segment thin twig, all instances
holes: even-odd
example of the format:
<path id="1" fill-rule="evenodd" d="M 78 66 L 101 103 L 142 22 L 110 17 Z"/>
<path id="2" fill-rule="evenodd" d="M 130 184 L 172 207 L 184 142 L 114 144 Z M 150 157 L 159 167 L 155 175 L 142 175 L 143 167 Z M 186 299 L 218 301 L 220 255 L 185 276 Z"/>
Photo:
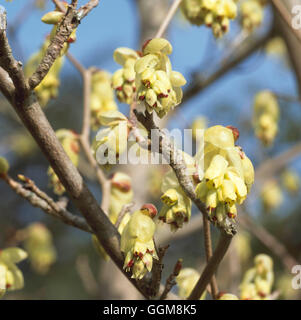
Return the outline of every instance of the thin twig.
<path id="1" fill-rule="evenodd" d="M 133 202 L 128 204 L 123 205 L 122 209 L 119 214 L 117 220 L 115 224 L 115 227 L 118 229 L 125 215 L 129 212 L 130 212 L 131 208 L 136 204 Z"/>
<path id="2" fill-rule="evenodd" d="M 176 278 L 179 274 L 182 268 L 182 259 L 178 259 L 178 260 L 174 267 L 172 274 L 167 278 L 166 283 L 164 290 L 161 295 L 159 299 L 161 300 L 165 300 L 168 294 L 171 290 L 176 284 L 175 278 L 176 280 Z"/>
<path id="3" fill-rule="evenodd" d="M 92 230 L 83 218 L 77 216 L 69 212 L 65 209 L 61 207 L 52 199 L 34 185 L 32 185 L 33 182 L 27 178 L 30 182 L 30 185 L 24 186 L 13 179 L 8 175 L 0 175 L 0 176 L 10 187 L 16 194 L 20 195 L 23 199 L 27 200 L 30 204 L 41 209 L 46 213 L 60 220 L 66 224 L 77 228 L 87 232 L 92 233 Z"/>
<path id="4" fill-rule="evenodd" d="M 205 249 L 207 264 L 208 262 L 212 256 L 212 244 L 210 227 L 210 223 L 206 216 L 203 216 L 203 221 L 204 239 Z M 218 288 L 216 278 L 214 274 L 213 274 L 212 278 L 210 281 L 211 291 L 212 297 L 213 299 L 217 299 L 218 295 Z"/>
<path id="5" fill-rule="evenodd" d="M 182 0 L 174 0 L 174 1 L 169 10 L 158 31 L 155 36 L 155 38 L 161 38 L 165 32 L 168 26 L 172 19 L 178 8 L 181 3 Z"/>
<path id="6" fill-rule="evenodd" d="M 157 296 L 158 292 L 159 292 L 162 274 L 162 273 L 164 266 L 162 262 L 167 250 L 169 247 L 169 245 L 165 245 L 167 246 L 159 247 L 157 251 L 156 249 L 158 256 L 158 260 L 155 259 L 153 262 L 152 276 L 151 283 L 150 287 L 152 292 L 151 291 L 150 296 L 154 296 L 153 297 Z"/>
<path id="7" fill-rule="evenodd" d="M 198 300 L 202 295 L 210 281 L 213 275 L 216 271 L 219 265 L 226 253 L 228 249 L 232 239 L 232 237 L 227 234 L 221 232 L 218 244 L 212 256 L 208 262 L 205 268 L 193 290 L 188 298 L 188 300 Z"/>

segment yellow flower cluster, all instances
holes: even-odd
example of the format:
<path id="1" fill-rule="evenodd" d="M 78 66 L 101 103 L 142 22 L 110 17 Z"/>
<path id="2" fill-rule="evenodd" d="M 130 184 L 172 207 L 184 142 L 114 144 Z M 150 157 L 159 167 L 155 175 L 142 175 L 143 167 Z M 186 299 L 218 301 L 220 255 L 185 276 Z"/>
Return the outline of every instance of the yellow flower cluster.
<path id="1" fill-rule="evenodd" d="M 281 176 L 283 185 L 290 193 L 295 194 L 299 191 L 300 187 L 300 178 L 296 172 L 290 169 L 286 169 L 282 174 Z"/>
<path id="2" fill-rule="evenodd" d="M 136 75 L 134 67 L 136 62 L 139 58 L 139 56 L 137 52 L 129 48 L 122 47 L 115 50 L 113 57 L 115 61 L 123 67 L 115 72 L 112 78 L 112 85 L 116 93 L 118 100 L 123 103 L 130 104 L 133 102 L 134 95 L 136 91 L 135 80 Z"/>
<path id="3" fill-rule="evenodd" d="M 78 139 L 78 135 L 74 132 L 70 130 L 65 129 L 61 129 L 56 131 L 56 135 L 63 147 L 65 151 L 71 160 L 74 165 L 77 166 L 78 164 L 80 147 L 79 146 Z M 58 195 L 62 195 L 65 191 L 64 187 L 61 183 L 59 179 L 52 168 L 50 166 L 48 169 L 48 175 L 50 180 L 50 184 L 53 188 L 54 193 Z"/>
<path id="4" fill-rule="evenodd" d="M 195 269 L 191 268 L 182 268 L 180 272 L 176 279 L 176 280 L 178 287 L 178 294 L 180 298 L 184 299 L 188 298 L 199 279 L 200 278 L 200 274 Z M 206 296 L 206 290 L 200 299 L 200 300 L 204 300 Z"/>
<path id="5" fill-rule="evenodd" d="M 93 141 L 92 145 L 92 149 L 94 156 L 99 164 L 102 165 L 115 164 L 119 156 L 124 153 L 127 149 L 127 140 L 129 132 L 128 123 L 127 118 L 123 114 L 118 111 L 109 111 L 105 112 L 102 112 L 98 117 L 100 124 L 108 127 L 99 130 Z"/>
<path id="6" fill-rule="evenodd" d="M 169 170 L 165 175 L 162 182 L 161 189 L 163 193 L 161 197 L 162 203 L 163 201 L 163 206 L 160 211 L 159 219 L 165 223 L 169 224 L 171 231 L 176 231 L 180 228 L 182 228 L 184 223 L 186 223 L 190 220 L 191 214 L 191 200 L 186 195 L 179 184 L 178 180 L 173 170 Z M 185 163 L 188 168 L 194 167 L 194 160 L 187 154 L 183 152 L 183 159 Z"/>
<path id="7" fill-rule="evenodd" d="M 221 126 L 215 126 L 207 129 L 204 135 L 204 173 L 199 171 L 199 178 L 201 181 L 196 188 L 196 193 L 198 198 L 205 203 L 211 220 L 221 225 L 227 224 L 227 218 L 234 219 L 237 214 L 236 203 L 241 204 L 245 199 L 254 181 L 254 169 L 250 160 L 245 154 L 240 147 L 235 146 L 235 141 L 238 136 L 238 130 L 235 128 L 229 128 Z"/>
<path id="8" fill-rule="evenodd" d="M 158 259 L 154 244 L 153 238 L 156 227 L 152 219 L 156 216 L 157 212 L 156 208 L 151 204 L 146 204 L 138 211 L 134 212 L 124 229 L 121 235 L 121 251 L 125 253 L 124 269 L 128 272 L 132 272 L 132 278 L 138 279 L 142 279 L 146 273 L 152 271 L 153 259 Z"/>
<path id="9" fill-rule="evenodd" d="M 105 71 L 100 70 L 92 74 L 91 89 L 91 100 L 90 104 L 91 112 L 91 125 L 93 130 L 97 130 L 100 125 L 99 117 L 101 113 L 109 111 L 113 111 L 117 110 L 117 106 L 114 100 L 114 94 L 113 90 L 111 86 L 111 75 Z"/>
<path id="10" fill-rule="evenodd" d="M 241 25 L 243 29 L 249 32 L 253 32 L 255 28 L 259 27 L 262 24 L 264 16 L 264 7 L 267 1 L 263 0 L 245 0 L 241 5 L 240 9 L 241 17 Z"/>
<path id="11" fill-rule="evenodd" d="M 260 92 L 255 96 L 253 106 L 253 123 L 255 134 L 262 142 L 266 147 L 272 144 L 278 131 L 279 107 L 277 100 L 273 93 L 267 90 Z"/>
<path id="12" fill-rule="evenodd" d="M 237 14 L 237 9 L 236 0 L 184 0 L 181 5 L 181 8 L 184 15 L 192 24 L 198 25 L 205 25 L 210 28 L 211 28 L 213 33 L 216 38 L 219 38 L 229 31 L 230 20 L 235 19 Z"/>
<path id="13" fill-rule="evenodd" d="M 9 169 L 9 164 L 7 160 L 5 158 L 1 157 L 0 158 L 0 176 L 1 174 L 3 175 L 7 173 Z"/>
<path id="14" fill-rule="evenodd" d="M 273 265 L 273 261 L 268 255 L 264 254 L 260 254 L 255 257 L 254 262 L 254 267 L 248 270 L 245 274 L 242 282 L 240 287 L 241 295 L 241 300 L 268 300 L 270 295 L 274 280 Z"/>
<path id="15" fill-rule="evenodd" d="M 284 200 L 282 191 L 277 181 L 273 180 L 268 180 L 270 181 L 265 182 L 262 188 L 261 193 L 261 197 L 264 208 L 264 210 L 268 212 L 280 206 Z"/>
<path id="16" fill-rule="evenodd" d="M 11 247 L 13 248 L 8 248 L 0 251 L 0 297 L 1 299 L 6 292 L 7 291 L 21 290 L 24 286 L 24 280 L 23 275 L 19 268 L 15 265 L 27 258 L 27 253 L 23 250 L 19 248 L 15 248 Z"/>
<path id="17" fill-rule="evenodd" d="M 136 61 L 134 68 L 136 73 L 135 82 L 137 90 L 137 97 L 139 101 L 144 102 L 147 112 L 152 113 L 154 109 L 158 116 L 162 118 L 177 105 L 181 102 L 183 94 L 181 87 L 186 84 L 186 80 L 181 73 L 172 70 L 171 62 L 168 57 L 172 52 L 172 46 L 167 40 L 160 38 L 155 38 L 146 42 L 143 47 L 142 57 Z"/>
<path id="18" fill-rule="evenodd" d="M 24 244 L 25 249 L 28 253 L 29 259 L 33 270 L 40 274 L 46 274 L 49 270 L 51 266 L 56 260 L 57 255 L 55 247 L 54 247 L 51 234 L 47 227 L 41 223 L 34 223 L 25 229 L 26 238 Z"/>

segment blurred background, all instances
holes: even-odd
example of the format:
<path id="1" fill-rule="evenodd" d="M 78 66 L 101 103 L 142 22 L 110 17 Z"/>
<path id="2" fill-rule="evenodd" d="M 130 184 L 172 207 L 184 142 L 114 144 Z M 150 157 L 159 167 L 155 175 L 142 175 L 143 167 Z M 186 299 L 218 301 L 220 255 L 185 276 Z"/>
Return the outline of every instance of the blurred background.
<path id="1" fill-rule="evenodd" d="M 218 279 L 220 290 L 237 294 L 244 272 L 253 265 L 253 259 L 256 254 L 265 253 L 273 257 L 275 276 L 274 288 L 282 299 L 300 298 L 300 292 L 291 288 L 292 273 L 291 268 L 295 262 L 301 263 L 301 208 L 300 187 L 288 188 L 283 173 L 289 170 L 294 175 L 297 186 L 301 170 L 301 111 L 297 78 L 293 57 L 286 47 L 298 40 L 286 38 L 287 28 L 274 13 L 272 6 L 265 6 L 263 25 L 248 37 L 242 34 L 238 21 L 231 22 L 231 31 L 221 40 L 216 41 L 210 29 L 190 25 L 178 11 L 167 32 L 167 36 L 173 47 L 171 58 L 174 69 L 182 73 L 188 81 L 184 91 L 197 82 L 204 81 L 235 59 L 241 47 L 247 47 L 259 39 L 266 39 L 242 61 L 233 64 L 231 68 L 192 95 L 190 93 L 164 125 L 170 128 L 188 129 L 197 117 L 206 117 L 208 126 L 217 125 L 232 125 L 240 130 L 239 144 L 252 161 L 257 171 L 256 182 L 249 197 L 238 215 L 250 218 L 243 220 L 229 252 L 219 268 Z M 33 223 L 40 222 L 49 230 L 53 242 L 52 262 L 42 269 L 27 261 L 20 264 L 25 280 L 25 286 L 23 290 L 6 294 L 5 299 L 125 299 L 139 298 L 138 294 L 124 277 L 111 262 L 106 262 L 94 251 L 90 235 L 68 226 L 44 214 L 41 210 L 30 205 L 0 181 L 0 248 L 11 246 L 23 246 L 22 231 Z M 68 51 L 86 67 L 94 66 L 112 73 L 119 68 L 112 56 L 114 50 L 119 47 L 140 48 L 142 43 L 154 35 L 165 15 L 170 3 L 164 0 L 101 0 L 99 6 L 82 22 L 77 31 L 77 40 Z M 34 180 L 38 187 L 58 200 L 49 185 L 47 173 L 48 163 L 15 115 L 5 98 L 0 95 L 0 155 L 7 158 L 11 166 L 10 175 L 24 174 Z M 39 50 L 51 28 L 40 21 L 41 17 L 54 7 L 52 1 L 21 1 L 3 2 L 7 12 L 9 30 L 8 35 L 15 57 L 25 64 L 31 55 Z M 44 111 L 55 130 L 65 128 L 80 132 L 82 117 L 82 82 L 80 74 L 66 58 L 60 76 L 59 96 L 48 103 Z M 169 275 L 177 259 L 182 257 L 184 267 L 191 267 L 201 271 L 205 261 L 203 239 L 199 213 L 193 208 L 192 223 L 174 235 L 166 228 L 162 227 L 157 234 L 159 243 L 169 243 L 170 247 L 165 257 L 164 279 Z M 276 94 L 280 108 L 279 131 L 272 146 L 264 147 L 255 135 L 252 123 L 252 107 L 255 94 L 263 90 L 270 90 Z M 150 169 L 123 165 L 117 169 L 131 174 L 135 193 L 134 200 L 137 206 L 147 202 L 154 202 L 160 209 L 160 180 L 162 168 L 155 166 Z M 97 199 L 101 200 L 101 192 L 94 174 L 85 159 L 81 156 L 79 168 Z M 265 184 L 272 180 L 279 188 L 272 196 L 273 207 L 265 203 L 262 194 Z M 119 108 L 126 116 L 129 111 L 128 106 L 119 103 Z M 212 229 L 214 244 L 218 235 L 217 231 Z M 67 208 L 73 212 L 77 212 L 70 202 Z M 87 1 L 79 1 L 80 6 Z"/>

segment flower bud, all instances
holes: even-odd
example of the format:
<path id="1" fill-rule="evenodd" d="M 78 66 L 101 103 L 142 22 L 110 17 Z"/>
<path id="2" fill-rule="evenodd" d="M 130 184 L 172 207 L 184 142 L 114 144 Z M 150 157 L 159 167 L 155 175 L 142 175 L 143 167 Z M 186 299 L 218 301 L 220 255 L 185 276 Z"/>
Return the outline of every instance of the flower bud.
<path id="1" fill-rule="evenodd" d="M 5 158 L 1 157 L 0 158 L 0 175 L 4 175 L 8 172 L 9 168 L 9 164 L 8 162 Z"/>
<path id="2" fill-rule="evenodd" d="M 58 24 L 62 19 L 64 15 L 65 14 L 59 11 L 52 11 L 47 13 L 41 18 L 42 22 L 43 22 L 47 24 Z"/>

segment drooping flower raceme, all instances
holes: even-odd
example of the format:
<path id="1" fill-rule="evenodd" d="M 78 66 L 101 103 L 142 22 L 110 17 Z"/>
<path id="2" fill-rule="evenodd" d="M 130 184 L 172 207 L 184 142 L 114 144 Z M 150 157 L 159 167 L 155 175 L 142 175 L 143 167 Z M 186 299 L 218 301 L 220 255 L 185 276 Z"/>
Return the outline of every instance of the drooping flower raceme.
<path id="1" fill-rule="evenodd" d="M 184 299 L 188 298 L 193 289 L 198 281 L 200 277 L 200 274 L 195 269 L 191 268 L 182 268 L 180 272 L 176 279 L 176 281 L 178 285 L 178 294 L 180 298 Z M 205 299 L 206 294 L 206 290 L 200 299 L 201 300 Z"/>
<path id="2" fill-rule="evenodd" d="M 153 238 L 156 227 L 153 218 L 156 216 L 157 212 L 156 208 L 151 204 L 146 204 L 138 211 L 134 212 L 124 229 L 121 235 L 121 251 L 125 253 L 124 269 L 128 272 L 132 273 L 132 278 L 141 279 L 145 276 L 146 273 L 152 271 L 153 259 L 158 259 L 154 244 Z"/>
<path id="3" fill-rule="evenodd" d="M 228 222 L 228 218 L 233 219 L 237 216 L 236 204 L 241 204 L 246 198 L 254 181 L 254 169 L 252 164 L 241 148 L 235 145 L 235 140 L 238 136 L 237 129 L 220 126 L 214 126 L 205 130 L 204 139 L 204 148 L 203 152 L 204 160 L 204 170 L 199 170 L 198 177 L 200 181 L 197 185 L 196 190 L 197 197 L 206 204 L 210 219 L 220 225 L 226 225 Z M 201 156 L 199 152 L 195 157 L 197 162 Z"/>
<path id="4" fill-rule="evenodd" d="M 162 193 L 161 200 L 163 202 L 163 206 L 160 211 L 159 216 L 159 220 L 170 225 L 171 231 L 177 231 L 178 229 L 183 227 L 183 224 L 188 222 L 191 216 L 191 200 L 184 192 L 179 184 L 178 180 L 173 170 L 169 170 L 165 175 L 162 182 L 161 189 Z M 183 159 L 185 163 L 188 168 L 194 167 L 194 160 L 187 154 L 183 152 Z"/>
<path id="5" fill-rule="evenodd" d="M 286 169 L 281 175 L 281 178 L 283 186 L 292 194 L 296 194 L 299 190 L 300 188 L 300 178 L 296 171 L 290 169 Z"/>
<path id="6" fill-rule="evenodd" d="M 93 141 L 92 146 L 92 150 L 95 157 L 97 161 L 100 165 L 105 165 L 116 164 L 119 157 L 126 151 L 127 147 L 127 142 L 129 131 L 128 123 L 127 119 L 123 114 L 118 111 L 107 111 L 109 112 L 104 112 L 99 115 L 99 120 L 100 124 L 108 127 L 99 130 Z"/>
<path id="7" fill-rule="evenodd" d="M 138 53 L 130 48 L 126 48 L 122 47 L 115 50 L 113 57 L 115 61 L 123 67 L 115 72 L 112 78 L 112 85 L 117 97 L 119 101 L 125 103 L 130 104 L 133 102 L 133 98 L 136 91 L 135 78 L 136 75 L 134 67 L 136 62 L 140 57 Z"/>
<path id="8" fill-rule="evenodd" d="M 235 19 L 237 14 L 237 8 L 236 1 L 232 0 L 183 0 L 181 6 L 181 8 L 184 15 L 192 24 L 198 25 L 205 25 L 210 28 L 212 28 L 213 35 L 217 38 L 219 38 L 229 31 L 230 20 Z"/>
<path id="9" fill-rule="evenodd" d="M 264 16 L 264 7 L 267 1 L 261 0 L 244 0 L 241 4 L 240 6 L 241 20 L 240 22 L 243 29 L 249 32 L 252 32 L 262 24 Z"/>
<path id="10" fill-rule="evenodd" d="M 78 135 L 74 132 L 70 130 L 64 129 L 60 129 L 56 131 L 56 135 L 73 164 L 76 166 L 78 165 L 80 147 L 79 146 L 78 139 Z M 64 187 L 57 176 L 51 166 L 48 170 L 48 175 L 50 179 L 50 184 L 53 188 L 54 193 L 58 195 L 62 195 L 65 191 Z"/>
<path id="11" fill-rule="evenodd" d="M 24 284 L 24 280 L 23 275 L 19 268 L 15 265 L 27 258 L 27 253 L 23 250 L 19 248 L 15 248 L 11 247 L 13 248 L 8 248 L 0 251 L 0 299 L 4 295 L 6 291 L 10 291 L 19 290 L 23 288 Z"/>
<path id="12" fill-rule="evenodd" d="M 56 250 L 53 244 L 52 234 L 43 223 L 33 223 L 25 229 L 26 238 L 24 244 L 24 246 L 28 254 L 30 263 L 34 271 L 40 274 L 46 274 L 50 268 L 56 260 L 57 255 Z"/>
<path id="13" fill-rule="evenodd" d="M 267 91 L 262 91 L 257 94 L 254 99 L 253 110 L 253 125 L 255 130 L 255 134 L 262 142 L 266 147 L 272 144 L 278 131 L 279 107 L 276 97 L 271 92 L 266 90 Z"/>
<path id="14" fill-rule="evenodd" d="M 166 39 L 156 38 L 148 41 L 143 47 L 143 57 L 137 60 L 134 68 L 136 73 L 135 80 L 135 85 L 137 89 L 137 97 L 149 113 L 156 112 L 161 119 L 163 117 L 172 109 L 181 102 L 183 93 L 181 87 L 186 84 L 186 81 L 182 74 L 173 70 L 168 55 L 172 53 L 172 46 Z"/>
<path id="15" fill-rule="evenodd" d="M 261 197 L 263 205 L 265 212 L 269 212 L 274 209 L 275 209 L 281 205 L 284 200 L 283 194 L 281 189 L 279 185 L 276 180 L 269 180 L 264 183 L 264 184 L 261 191 Z"/>
<path id="16" fill-rule="evenodd" d="M 92 74 L 91 85 L 91 100 L 90 104 L 91 112 L 91 126 L 93 130 L 97 130 L 101 126 L 99 118 L 101 113 L 109 111 L 114 111 L 118 109 L 116 104 L 114 100 L 114 93 L 111 87 L 111 76 L 107 71 L 98 70 Z"/>
<path id="17" fill-rule="evenodd" d="M 241 300 L 268 300 L 270 295 L 274 280 L 273 265 L 273 261 L 268 255 L 264 254 L 258 254 L 254 259 L 254 267 L 248 270 L 245 274 L 242 282 L 240 287 L 241 295 Z"/>

